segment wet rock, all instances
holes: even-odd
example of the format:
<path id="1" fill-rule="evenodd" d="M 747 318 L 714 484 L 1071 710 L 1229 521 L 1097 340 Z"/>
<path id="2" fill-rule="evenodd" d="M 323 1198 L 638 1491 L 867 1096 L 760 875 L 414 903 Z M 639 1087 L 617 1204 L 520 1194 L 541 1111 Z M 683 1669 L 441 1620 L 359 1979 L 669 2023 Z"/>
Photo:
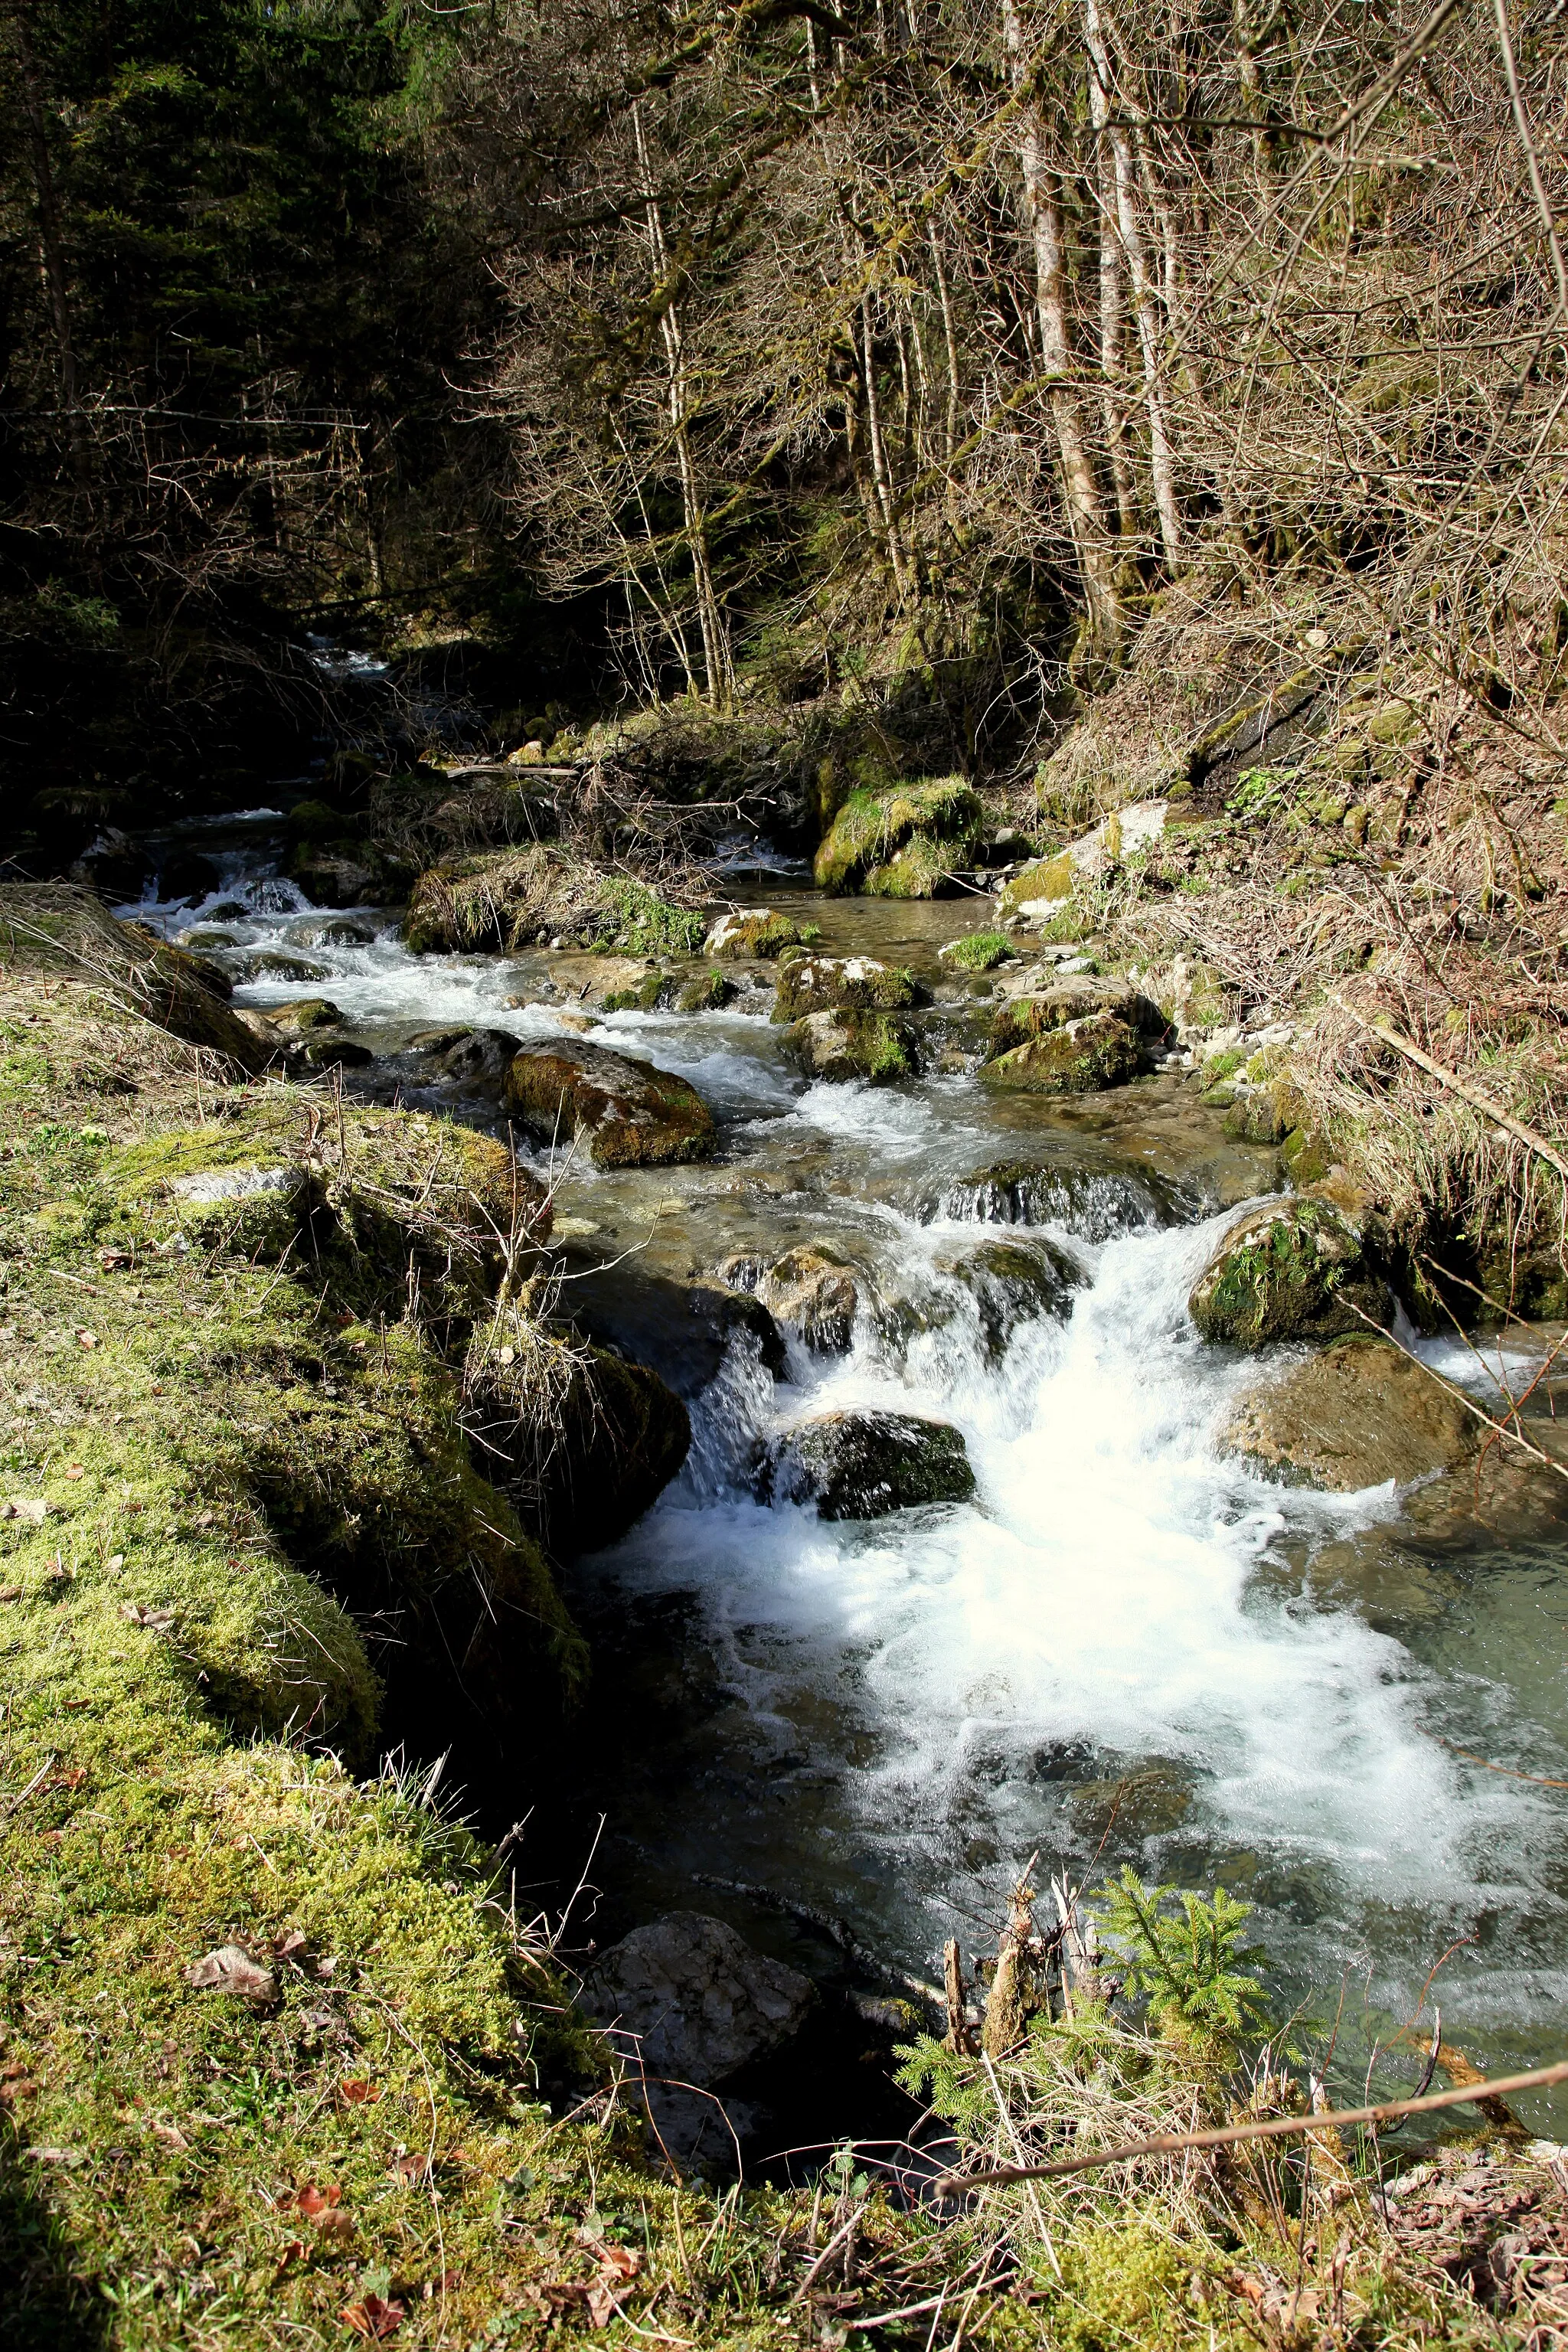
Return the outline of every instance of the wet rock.
<path id="1" fill-rule="evenodd" d="M 691 979 L 679 988 L 676 997 L 676 1009 L 684 1013 L 694 1013 L 721 1009 L 732 1001 L 737 992 L 734 982 L 719 971 L 710 971 Z"/>
<path id="2" fill-rule="evenodd" d="M 816 936 L 815 926 L 800 927 L 790 919 L 763 907 L 736 910 L 721 917 L 710 929 L 703 943 L 703 953 L 716 960 L 726 961 L 745 958 L 770 959 L 777 957 L 785 948 L 804 944 L 807 931 Z"/>
<path id="3" fill-rule="evenodd" d="M 158 896 L 168 902 L 182 898 L 199 899 L 211 896 L 222 887 L 222 877 L 218 867 L 207 857 L 189 849 L 172 853 L 161 866 L 158 877 Z"/>
<path id="4" fill-rule="evenodd" d="M 1357 1308 L 1380 1325 L 1388 1323 L 1394 1307 L 1391 1294 L 1373 1261 L 1366 1230 L 1325 1200 L 1300 1197 L 1254 1209 L 1228 1230 L 1189 1295 L 1189 1312 L 1204 1338 L 1254 1349 L 1276 1339 L 1332 1337 L 1365 1328 Z"/>
<path id="5" fill-rule="evenodd" d="M 984 828 L 984 805 L 962 777 L 920 780 L 887 790 L 857 792 L 843 804 L 816 856 L 815 872 L 817 886 L 835 894 L 858 890 L 866 894 L 899 898 L 932 898 L 953 888 L 953 873 L 972 867 Z"/>
<path id="6" fill-rule="evenodd" d="M 693 1399 L 718 1375 L 733 1338 L 746 1334 L 764 1368 L 776 1378 L 785 1368 L 784 1344 L 776 1321 L 752 1285 L 740 1288 L 707 1277 L 682 1281 L 657 1273 L 633 1257 L 601 1272 L 592 1262 L 575 1269 L 571 1296 L 574 1318 L 590 1337 L 654 1369 L 681 1398 Z"/>
<path id="7" fill-rule="evenodd" d="M 941 1253 L 935 1260 L 936 1268 L 960 1283 L 974 1298 L 987 1350 L 994 1358 L 1003 1353 L 1017 1328 L 1026 1322 L 1047 1317 L 1062 1321 L 1070 1314 L 1073 1293 L 1085 1280 L 1081 1270 L 1055 1244 L 1043 1239 L 1027 1241 L 983 1241 L 967 1251 Z"/>
<path id="8" fill-rule="evenodd" d="M 1289 1481 L 1348 1493 L 1392 1480 L 1403 1485 L 1431 1472 L 1454 1468 L 1475 1454 L 1479 1427 L 1475 1418 L 1424 1369 L 1394 1346 L 1370 1335 L 1343 1339 L 1240 1401 L 1219 1438 L 1221 1448 L 1281 1474 Z"/>
<path id="9" fill-rule="evenodd" d="M 626 1008 L 650 1009 L 658 1004 L 668 977 L 658 965 L 645 959 L 608 954 L 567 952 L 551 959 L 551 976 L 573 1005 L 605 1011 Z"/>
<path id="10" fill-rule="evenodd" d="M 503 1104 L 542 1140 L 579 1141 L 599 1167 L 660 1165 L 709 1158 L 717 1138 L 710 1112 L 686 1080 L 584 1042 L 528 1045 L 514 1055 L 503 1082 Z"/>
<path id="11" fill-rule="evenodd" d="M 776 1023 L 792 1023 L 816 1013 L 847 1008 L 885 1011 L 906 1010 L 921 1001 L 923 994 L 907 970 L 890 966 L 868 957 L 833 958 L 801 954 L 780 966 L 773 1020 Z"/>
<path id="12" fill-rule="evenodd" d="M 221 951 L 235 949 L 238 944 L 237 934 L 213 924 L 201 924 L 184 929 L 176 935 L 175 944 L 189 951 L 196 953 Z"/>
<path id="13" fill-rule="evenodd" d="M 1011 1225 L 1058 1223 L 1094 1242 L 1152 1224 L 1164 1226 L 1181 1221 L 1182 1205 L 1168 1184 L 1142 1171 L 1099 1171 L 1079 1166 L 1058 1167 L 1021 1160 L 1003 1160 L 952 1180 L 934 1198 L 928 1195 L 919 1205 L 924 1214 Z"/>
<path id="14" fill-rule="evenodd" d="M 749 1947 L 731 1927 L 716 1918 L 691 1912 L 674 1912 L 638 1928 L 602 1956 L 586 1979 L 583 2002 L 592 2014 L 637 2037 L 641 2057 L 648 2071 L 668 2074 L 702 2088 L 718 2084 L 795 2034 L 816 2001 L 810 1979 Z"/>
<path id="15" fill-rule="evenodd" d="M 531 1326 L 523 1317 L 500 1317 L 479 1328 L 470 1343 L 464 1374 L 472 1427 L 481 1444 L 489 1475 L 505 1487 L 526 1528 L 559 1559 L 601 1548 L 624 1535 L 679 1471 L 690 1445 L 690 1423 L 685 1403 L 651 1368 L 587 1343 L 574 1328 Z"/>
<path id="16" fill-rule="evenodd" d="M 237 960 L 231 968 L 235 977 L 244 982 L 268 982 L 305 984 L 322 982 L 331 976 L 326 967 L 284 949 L 273 947 L 251 950 Z"/>
<path id="17" fill-rule="evenodd" d="M 301 922 L 289 926 L 288 936 L 290 943 L 305 949 L 341 946 L 363 946 L 374 944 L 375 934 L 367 925 L 342 917 L 333 917 L 324 920 Z"/>
<path id="18" fill-rule="evenodd" d="M 1098 1013 L 1063 1024 L 982 1064 L 979 1075 L 984 1083 L 997 1089 L 1057 1095 L 1100 1091 L 1127 1082 L 1149 1066 L 1146 1042 L 1138 1031 L 1110 1013 Z"/>
<path id="19" fill-rule="evenodd" d="M 311 903 L 331 908 L 345 908 L 375 903 L 386 893 L 380 869 L 351 856 L 310 846 L 299 849 L 289 862 L 289 875 Z"/>
<path id="20" fill-rule="evenodd" d="M 789 1501 L 814 1501 L 822 1519 L 870 1519 L 924 1505 L 965 1500 L 973 1494 L 975 1482 L 962 1433 L 949 1424 L 922 1416 L 881 1411 L 843 1411 L 816 1415 L 794 1426 L 782 1439 L 763 1469 L 762 1483 Z"/>
<path id="21" fill-rule="evenodd" d="M 636 983 L 607 992 L 603 999 L 603 1008 L 607 1013 L 633 1010 L 652 1012 L 668 1003 L 673 998 L 678 984 L 673 974 L 656 969 L 645 973 Z"/>
<path id="22" fill-rule="evenodd" d="M 106 828 L 70 868 L 70 881 L 90 889 L 116 904 L 139 900 L 154 876 L 150 854 L 117 828 Z"/>
<path id="23" fill-rule="evenodd" d="M 375 1059 L 374 1052 L 360 1043 L 321 1031 L 314 1031 L 306 1036 L 303 1043 L 304 1060 L 314 1068 L 363 1067 L 370 1066 Z"/>
<path id="24" fill-rule="evenodd" d="M 437 1051 L 437 1066 L 442 1075 L 462 1086 L 500 1094 L 521 1042 L 514 1034 L 499 1029 L 487 1028 L 466 1031 L 454 1037 L 447 1036 Z"/>
<path id="25" fill-rule="evenodd" d="M 850 1348 L 860 1294 L 855 1272 L 828 1247 L 819 1244 L 806 1244 L 788 1252 L 760 1276 L 755 1286 L 762 1300 L 777 1320 L 795 1331 L 806 1346 L 820 1353 L 845 1353 Z"/>
<path id="26" fill-rule="evenodd" d="M 1112 1017 L 1136 1034 L 1152 1039 L 1163 1036 L 1167 1025 L 1163 1015 L 1146 995 L 1123 982 L 1084 975 L 1057 980 L 1026 994 L 1010 993 L 994 1015 L 990 1050 L 994 1059 L 1075 1023 L 1099 1016 Z"/>
<path id="27" fill-rule="evenodd" d="M 325 997 L 300 999 L 288 1004 L 267 1009 L 264 1016 L 274 1028 L 286 1034 L 301 1035 L 308 1032 L 341 1023 L 343 1017 L 341 1009 Z"/>
<path id="28" fill-rule="evenodd" d="M 808 1015 L 794 1023 L 785 1033 L 785 1046 L 808 1076 L 837 1082 L 862 1079 L 874 1084 L 894 1083 L 914 1074 L 914 1038 L 908 1024 L 884 1013 L 846 1007 Z"/>

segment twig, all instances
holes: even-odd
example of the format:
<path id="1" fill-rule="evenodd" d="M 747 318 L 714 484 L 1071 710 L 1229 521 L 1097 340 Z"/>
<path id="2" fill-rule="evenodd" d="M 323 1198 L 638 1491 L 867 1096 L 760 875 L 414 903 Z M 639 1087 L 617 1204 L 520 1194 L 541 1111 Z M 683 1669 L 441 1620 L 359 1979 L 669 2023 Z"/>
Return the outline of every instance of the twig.
<path id="1" fill-rule="evenodd" d="M 1568 1185 L 1568 1162 L 1539 1132 L 1503 1109 L 1468 1080 L 1451 1071 L 1393 1026 L 1387 1019 L 1373 1021 L 1337 994 L 1331 1000 L 1371 1034 L 1384 1040 L 1544 1160 Z"/>
<path id="2" fill-rule="evenodd" d="M 1364 2124 L 1375 2126 L 1405 2116 L 1486 2101 L 1568 2081 L 1568 2060 L 1511 2076 L 1485 2080 L 1418 2097 L 1323 2114 L 1282 2117 L 1174 2135 L 1164 2135 L 1089 2154 L 1034 2166 L 994 2168 L 981 2172 L 942 2175 L 933 2186 L 938 2196 L 946 2199 L 975 2187 L 1061 2177 L 1147 2156 L 1227 2146 L 1253 2139 L 1284 2137 Z"/>
<path id="3" fill-rule="evenodd" d="M 1563 1479 L 1568 1480 L 1568 1468 L 1519 1433 L 1493 1418 L 1472 1397 L 1400 1342 L 1394 1335 L 1349 1298 L 1343 1300 L 1364 1323 L 1398 1349 L 1473 1415 L 1508 1443 L 1517 1446 Z"/>

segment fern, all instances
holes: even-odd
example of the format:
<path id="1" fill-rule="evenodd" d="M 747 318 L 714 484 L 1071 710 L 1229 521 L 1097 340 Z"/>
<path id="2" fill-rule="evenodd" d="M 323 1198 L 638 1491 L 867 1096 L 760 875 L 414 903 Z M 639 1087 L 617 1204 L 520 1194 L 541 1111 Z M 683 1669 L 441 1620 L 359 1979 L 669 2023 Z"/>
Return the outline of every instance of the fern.
<path id="1" fill-rule="evenodd" d="M 1265 2037 L 1271 2028 L 1264 1987 L 1249 1970 L 1265 1958 L 1260 1948 L 1240 1943 L 1243 1926 L 1254 1908 L 1217 1887 L 1212 1901 L 1166 1885 L 1149 1889 L 1130 1867 L 1124 1867 L 1119 1881 L 1108 1885 L 1097 1899 L 1097 1913 L 1105 1939 L 1116 1949 L 1124 1971 L 1124 1991 L 1147 2001 L 1150 2020 L 1161 2027 L 1179 2026 L 1210 2038 L 1238 2045 Z M 1179 1916 L 1166 1908 L 1175 1899 Z"/>

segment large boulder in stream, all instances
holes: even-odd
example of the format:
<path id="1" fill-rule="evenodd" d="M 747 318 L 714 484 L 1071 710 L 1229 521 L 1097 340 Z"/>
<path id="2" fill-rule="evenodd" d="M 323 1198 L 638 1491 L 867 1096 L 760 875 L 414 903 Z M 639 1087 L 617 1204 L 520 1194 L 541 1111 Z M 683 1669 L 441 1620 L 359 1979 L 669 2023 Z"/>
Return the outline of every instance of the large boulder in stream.
<path id="1" fill-rule="evenodd" d="M 1000 1088 L 1054 1094 L 1095 1091 L 1125 1082 L 1148 1066 L 1151 1045 L 1163 1034 L 1166 1024 L 1159 1009 L 1139 992 L 1120 982 L 1087 976 L 1058 981 L 1031 993 L 1010 996 L 995 1013 L 986 1061 L 979 1073 L 985 1083 Z"/>
<path id="2" fill-rule="evenodd" d="M 1220 1450 L 1243 1456 L 1291 1483 L 1306 1484 L 1337 1492 L 1353 1492 L 1392 1480 L 1399 1485 L 1458 1465 L 1475 1454 L 1480 1424 L 1431 1373 L 1398 1348 L 1370 1334 L 1344 1338 L 1239 1400 L 1219 1438 Z"/>
<path id="3" fill-rule="evenodd" d="M 816 926 L 801 927 L 790 919 L 764 907 L 736 909 L 722 915 L 710 929 L 703 943 L 703 953 L 713 960 L 771 959 L 780 956 L 786 948 L 795 947 L 816 936 Z"/>
<path id="4" fill-rule="evenodd" d="M 1326 1200 L 1305 1195 L 1266 1203 L 1247 1213 L 1228 1229 L 1190 1292 L 1188 1306 L 1194 1322 L 1205 1339 L 1254 1349 L 1277 1339 L 1335 1337 L 1389 1323 L 1395 1302 L 1375 1262 L 1369 1230 Z"/>
<path id="5" fill-rule="evenodd" d="M 983 1240 L 968 1249 L 943 1251 L 934 1260 L 936 1270 L 955 1281 L 973 1300 L 984 1346 L 991 1358 L 1000 1357 L 1023 1324 L 1045 1318 L 1065 1322 L 1071 1310 L 1073 1295 L 1086 1277 L 1063 1249 L 1043 1236 Z"/>
<path id="6" fill-rule="evenodd" d="M 874 1084 L 890 1084 L 914 1075 L 914 1040 L 909 1024 L 888 1013 L 848 1006 L 813 1013 L 793 1023 L 784 1034 L 787 1050 L 808 1076 L 836 1082 L 860 1080 Z"/>
<path id="7" fill-rule="evenodd" d="M 716 1133 L 710 1111 L 686 1080 L 590 1044 L 553 1041 L 521 1048 L 511 1060 L 502 1087 L 503 1106 L 542 1141 L 581 1142 L 595 1165 L 605 1168 L 664 1165 L 710 1158 L 715 1147 Z"/>
<path id="8" fill-rule="evenodd" d="M 741 1255 L 727 1260 L 718 1270 L 721 1282 L 754 1293 L 777 1322 L 793 1330 L 807 1347 L 819 1353 L 838 1354 L 849 1350 L 861 1290 L 856 1271 L 828 1245 L 806 1244 L 788 1252 L 770 1266 Z"/>
<path id="9" fill-rule="evenodd" d="M 794 956 L 780 967 L 772 1019 L 776 1023 L 790 1023 L 816 1013 L 849 1007 L 879 1011 L 905 1011 L 922 1000 L 923 993 L 907 969 L 891 966 L 873 958 L 861 956 L 837 958 L 807 954 Z"/>
<path id="10" fill-rule="evenodd" d="M 885 1411 L 837 1411 L 816 1415 L 795 1425 L 777 1444 L 761 1467 L 758 1483 L 763 1489 L 795 1502 L 814 1501 L 821 1519 L 873 1519 L 918 1506 L 968 1500 L 976 1485 L 962 1433 L 949 1424 L 924 1416 Z"/>
<path id="11" fill-rule="evenodd" d="M 957 775 L 940 779 L 922 779 L 884 790 L 862 790 L 852 793 L 839 810 L 815 858 L 815 879 L 824 890 L 905 898 L 931 898 L 955 888 L 954 874 L 973 866 L 984 827 L 984 806 L 964 779 Z"/>

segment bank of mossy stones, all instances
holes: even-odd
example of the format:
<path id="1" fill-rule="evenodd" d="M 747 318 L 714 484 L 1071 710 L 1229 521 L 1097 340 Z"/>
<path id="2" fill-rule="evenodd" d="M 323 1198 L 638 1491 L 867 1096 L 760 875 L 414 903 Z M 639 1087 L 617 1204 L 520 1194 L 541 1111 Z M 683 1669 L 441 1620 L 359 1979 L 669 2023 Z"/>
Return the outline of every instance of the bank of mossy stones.
<path id="1" fill-rule="evenodd" d="M 765 908 L 734 909 L 719 918 L 708 931 L 701 952 L 716 961 L 775 959 L 789 948 L 809 944 L 820 935 L 818 925 L 799 925 L 791 919 Z"/>
<path id="2" fill-rule="evenodd" d="M 1164 1035 L 1167 1024 L 1157 1006 L 1139 990 L 1117 980 L 1084 975 L 1058 981 L 1030 993 L 1009 997 L 999 1005 L 993 1019 L 989 1050 L 993 1059 L 1071 1024 L 1098 1014 L 1112 1017 L 1138 1036 L 1153 1040 Z"/>
<path id="3" fill-rule="evenodd" d="M 953 875 L 972 867 L 984 827 L 984 812 L 979 798 L 961 777 L 924 779 L 888 789 L 855 791 L 842 805 L 814 861 L 816 885 L 830 892 L 914 898 L 935 898 L 954 887 Z"/>
<path id="4" fill-rule="evenodd" d="M 706 928 L 700 916 L 676 908 L 643 883 L 605 870 L 559 846 L 535 845 L 524 850 L 483 852 L 447 862 L 420 875 L 413 887 L 404 925 L 404 939 L 413 952 L 510 951 L 560 936 L 585 947 L 647 956 L 695 954 L 700 950 Z"/>
<path id="5" fill-rule="evenodd" d="M 1006 934 L 994 929 L 970 933 L 940 950 L 940 960 L 951 969 L 969 973 L 984 973 L 1016 956 L 1016 950 Z"/>
<path id="6" fill-rule="evenodd" d="M 1343 1338 L 1239 1400 L 1219 1437 L 1221 1450 L 1243 1456 L 1287 1481 L 1350 1493 L 1392 1481 L 1399 1485 L 1461 1465 L 1474 1455 L 1482 1429 L 1475 1416 L 1423 1366 L 1395 1346 L 1371 1334 Z"/>
<path id="7" fill-rule="evenodd" d="M 1366 1318 L 1383 1328 L 1392 1319 L 1394 1300 L 1374 1260 L 1366 1233 L 1328 1201 L 1300 1196 L 1252 1210 L 1228 1230 L 1194 1286 L 1187 1302 L 1193 1320 L 1204 1338 L 1253 1349 L 1279 1339 L 1333 1337 L 1366 1329 Z"/>
<path id="8" fill-rule="evenodd" d="M 789 1430 L 758 1473 L 763 1489 L 792 1501 L 815 1503 L 819 1517 L 829 1520 L 879 1518 L 902 1509 L 970 1499 L 976 1485 L 962 1433 L 949 1424 L 924 1416 L 880 1411 L 839 1411 L 816 1415 Z"/>
<path id="9" fill-rule="evenodd" d="M 804 1016 L 786 1030 L 784 1041 L 787 1050 L 808 1076 L 834 1082 L 864 1081 L 874 1085 L 891 1084 L 913 1076 L 916 1067 L 913 1033 L 908 1023 L 889 1014 L 850 1006 Z"/>
<path id="10" fill-rule="evenodd" d="M 513 1057 L 503 1085 L 503 1105 L 534 1135 L 546 1143 L 579 1143 L 595 1166 L 612 1168 L 673 1164 L 710 1158 L 717 1141 L 712 1115 L 686 1080 L 590 1044 L 564 1043 L 525 1046 Z"/>
<path id="11" fill-rule="evenodd" d="M 791 957 L 780 966 L 772 1018 L 776 1023 L 790 1023 L 818 1013 L 847 1008 L 885 1011 L 907 1010 L 921 1001 L 923 994 L 908 969 L 891 966 L 866 955 L 839 958 L 801 954 Z"/>

